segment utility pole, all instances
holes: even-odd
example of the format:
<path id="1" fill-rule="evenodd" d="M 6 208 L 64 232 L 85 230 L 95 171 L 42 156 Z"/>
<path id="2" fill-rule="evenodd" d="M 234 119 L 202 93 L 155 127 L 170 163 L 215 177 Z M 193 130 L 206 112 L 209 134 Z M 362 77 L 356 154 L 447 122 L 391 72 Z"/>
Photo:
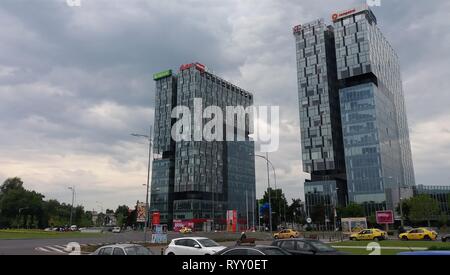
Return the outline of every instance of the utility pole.
<path id="1" fill-rule="evenodd" d="M 249 213 L 248 209 L 249 211 L 248 206 L 248 192 L 246 189 L 246 215 L 247 229 L 248 232 L 249 228 Z"/>
<path id="2" fill-rule="evenodd" d="M 149 135 L 134 134 L 130 134 L 133 136 L 146 138 L 148 142 L 148 166 L 147 173 L 146 194 L 146 219 L 144 229 L 144 244 L 147 240 L 147 229 L 149 225 L 149 214 L 150 210 L 149 201 L 150 181 L 151 163 L 152 157 L 152 147 L 153 143 L 152 136 L 152 126 L 150 126 Z"/>

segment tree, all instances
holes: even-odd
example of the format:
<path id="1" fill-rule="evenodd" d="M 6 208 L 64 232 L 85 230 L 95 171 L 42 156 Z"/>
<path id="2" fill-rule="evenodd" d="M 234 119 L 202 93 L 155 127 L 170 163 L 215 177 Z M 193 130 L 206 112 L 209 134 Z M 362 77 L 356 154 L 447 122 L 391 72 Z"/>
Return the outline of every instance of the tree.
<path id="1" fill-rule="evenodd" d="M 407 203 L 409 204 L 410 210 L 409 216 L 412 221 L 417 222 L 427 221 L 429 227 L 431 225 L 431 219 L 435 217 L 440 214 L 440 211 L 438 202 L 429 196 L 424 194 L 410 198 Z"/>
<path id="2" fill-rule="evenodd" d="M 282 189 L 274 189 L 270 188 L 271 198 L 270 203 L 271 201 L 272 213 L 272 223 L 273 229 L 276 229 L 277 225 L 281 224 L 282 220 L 283 219 L 284 219 L 285 212 L 288 207 L 287 201 L 284 194 L 283 195 Z M 268 203 L 269 201 L 268 197 L 269 198 L 268 194 L 269 188 L 265 192 L 263 197 L 262 200 L 263 203 Z M 269 221 L 269 217 L 267 217 L 267 221 Z M 267 215 L 269 214 L 268 212 Z"/>
<path id="3" fill-rule="evenodd" d="M 302 223 L 305 219 L 305 215 L 302 202 L 301 199 L 292 199 L 292 203 L 288 206 L 287 213 L 287 219 L 295 223 Z"/>
<path id="4" fill-rule="evenodd" d="M 119 205 L 115 212 L 115 215 L 117 220 L 117 224 L 118 226 L 122 226 L 126 224 L 129 213 L 129 207 L 125 205 L 121 205 L 120 207 Z"/>
<path id="5" fill-rule="evenodd" d="M 346 206 L 347 207 L 340 208 L 338 209 L 339 215 L 340 216 L 343 218 L 356 217 L 361 217 L 365 216 L 364 209 L 362 206 L 356 203 L 351 203 Z"/>

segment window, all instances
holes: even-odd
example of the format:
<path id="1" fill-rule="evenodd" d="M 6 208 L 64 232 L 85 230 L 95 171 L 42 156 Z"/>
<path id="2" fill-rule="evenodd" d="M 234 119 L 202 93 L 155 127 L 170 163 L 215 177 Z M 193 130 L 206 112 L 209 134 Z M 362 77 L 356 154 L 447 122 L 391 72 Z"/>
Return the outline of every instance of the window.
<path id="1" fill-rule="evenodd" d="M 125 254 L 122 248 L 114 248 L 113 255 L 125 255 Z"/>
<path id="2" fill-rule="evenodd" d="M 112 249 L 111 247 L 107 247 L 102 250 L 104 251 L 100 251 L 101 254 L 99 255 L 111 255 L 112 253 Z"/>
<path id="3" fill-rule="evenodd" d="M 282 241 L 281 248 L 288 250 L 295 250 L 295 242 L 293 241 L 284 241 L 283 243 Z"/>

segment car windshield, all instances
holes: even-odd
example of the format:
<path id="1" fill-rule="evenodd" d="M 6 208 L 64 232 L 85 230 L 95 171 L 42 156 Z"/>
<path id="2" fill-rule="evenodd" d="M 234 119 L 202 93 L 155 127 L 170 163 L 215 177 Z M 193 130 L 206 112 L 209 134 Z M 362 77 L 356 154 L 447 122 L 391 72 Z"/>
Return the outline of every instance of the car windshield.
<path id="1" fill-rule="evenodd" d="M 323 252 L 332 252 L 336 251 L 335 249 L 321 242 L 317 241 L 310 241 L 310 244 L 315 247 L 318 251 Z"/>
<path id="2" fill-rule="evenodd" d="M 219 244 L 212 240 L 208 239 L 199 239 L 198 242 L 200 242 L 201 245 L 205 247 L 216 247 L 220 246 Z"/>
<path id="3" fill-rule="evenodd" d="M 289 254 L 278 248 L 261 248 L 261 251 L 266 255 L 289 255 Z"/>
<path id="4" fill-rule="evenodd" d="M 131 247 L 126 247 L 125 250 L 127 255 L 151 255 L 151 253 L 147 248 L 138 246 L 135 246 Z"/>

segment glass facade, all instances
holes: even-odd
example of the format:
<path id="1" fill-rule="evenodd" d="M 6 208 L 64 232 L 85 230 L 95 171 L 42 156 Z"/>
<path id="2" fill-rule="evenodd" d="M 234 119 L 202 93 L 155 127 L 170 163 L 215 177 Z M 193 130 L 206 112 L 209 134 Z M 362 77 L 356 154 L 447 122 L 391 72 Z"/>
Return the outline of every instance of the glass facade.
<path id="1" fill-rule="evenodd" d="M 302 141 L 302 152 L 303 170 L 308 173 L 322 172 L 331 173 L 339 173 L 339 169 L 344 171 L 345 167 L 342 151 L 342 139 L 340 126 L 339 99 L 335 63 L 330 61 L 335 59 L 333 29 L 326 26 L 322 19 L 293 28 L 296 41 L 298 87 L 300 124 Z"/>
<path id="2" fill-rule="evenodd" d="M 349 192 L 350 200 L 357 202 L 378 202 L 385 201 L 387 209 L 394 209 L 399 201 L 399 186 L 415 186 L 414 173 L 402 84 L 398 57 L 394 50 L 378 28 L 376 18 L 368 7 L 361 11 L 342 18 L 334 22 L 336 54 L 337 72 L 341 87 L 340 91 L 344 141 Z M 354 165 L 360 160 L 372 163 L 372 167 L 363 169 Z M 378 165 L 379 171 L 375 172 Z"/>
<path id="3" fill-rule="evenodd" d="M 323 219 L 324 222 L 326 217 L 331 221 L 334 217 L 334 211 L 336 207 L 344 206 L 338 202 L 346 202 L 346 186 L 345 181 L 333 180 L 326 180 L 322 181 L 306 181 L 304 188 L 306 205 L 306 209 L 308 217 L 312 217 L 317 216 L 313 213 L 317 206 L 323 207 L 323 211 L 324 217 L 314 217 L 316 218 Z M 316 223 L 319 221 L 314 221 L 312 222 Z"/>
<path id="4" fill-rule="evenodd" d="M 154 165 L 154 169 L 160 169 L 172 176 L 167 180 L 171 185 L 167 197 L 172 219 L 179 220 L 193 220 L 197 228 L 202 228 L 202 223 L 213 220 L 218 224 L 226 222 L 226 210 L 238 210 L 238 216 L 242 221 L 246 219 L 248 214 L 250 218 L 254 216 L 254 207 L 250 207 L 256 196 L 255 191 L 254 144 L 248 137 L 251 120 L 247 117 L 245 125 L 246 131 L 239 134 L 244 135 L 244 141 L 207 141 L 202 138 L 199 142 L 194 140 L 195 131 L 204 130 L 194 123 L 194 118 L 191 123 L 191 141 L 174 142 L 171 138 L 171 128 L 175 121 L 170 117 L 173 106 L 187 106 L 194 114 L 194 99 L 202 99 L 201 111 L 210 106 L 219 106 L 225 115 L 226 106 L 241 106 L 245 107 L 253 105 L 253 98 L 252 94 L 204 70 L 199 70 L 195 63 L 181 68 L 177 76 L 171 77 L 171 84 L 176 79 L 175 85 L 170 93 L 164 90 L 165 79 L 157 80 L 157 88 L 165 92 L 165 96 L 157 95 L 157 104 L 164 105 L 155 107 L 155 112 L 161 112 L 155 119 L 155 124 L 163 127 L 155 132 L 155 151 L 163 154 L 163 158 L 169 159 L 173 168 L 172 175 L 169 166 L 159 168 Z M 202 118 L 202 125 L 206 124 L 210 119 Z M 151 178 L 156 182 L 160 180 L 155 176 Z M 227 126 L 223 124 L 224 134 Z M 239 132 L 235 127 L 235 136 Z M 152 204 L 159 204 L 155 199 Z"/>
<path id="5" fill-rule="evenodd" d="M 305 189 L 316 184 L 325 190 L 333 187 L 337 180 L 345 182 L 345 167 L 342 136 L 338 85 L 336 70 L 333 27 L 325 25 L 323 18 L 312 22 L 294 27 L 293 31 L 296 43 L 299 109 L 302 146 L 302 155 L 303 171 L 311 174 L 311 181 L 305 182 Z M 315 196 L 306 196 L 306 210 L 309 214 L 315 206 L 323 203 L 323 199 L 315 199 Z M 335 205 L 345 205 L 345 200 L 332 200 Z"/>
<path id="6" fill-rule="evenodd" d="M 293 31 L 296 41 L 297 68 L 298 78 L 303 170 L 311 175 L 311 182 L 305 182 L 305 189 L 316 181 L 326 185 L 328 181 L 347 180 L 348 200 L 363 204 L 370 210 L 383 208 L 394 209 L 399 201 L 400 188 L 415 186 L 414 174 L 400 69 L 398 57 L 377 26 L 377 19 L 368 6 L 366 6 L 332 14 L 333 26 L 326 26 L 322 19 L 294 27 Z M 314 205 L 307 200 L 314 198 L 306 196 L 308 206 Z"/>
<path id="7" fill-rule="evenodd" d="M 347 172 L 348 194 L 350 200 L 359 203 L 369 202 L 382 203 L 392 196 L 391 190 L 397 190 L 395 181 L 402 176 L 402 168 L 400 160 L 400 151 L 395 116 L 395 107 L 387 92 L 372 83 L 368 83 L 340 89 L 342 121 Z"/>

